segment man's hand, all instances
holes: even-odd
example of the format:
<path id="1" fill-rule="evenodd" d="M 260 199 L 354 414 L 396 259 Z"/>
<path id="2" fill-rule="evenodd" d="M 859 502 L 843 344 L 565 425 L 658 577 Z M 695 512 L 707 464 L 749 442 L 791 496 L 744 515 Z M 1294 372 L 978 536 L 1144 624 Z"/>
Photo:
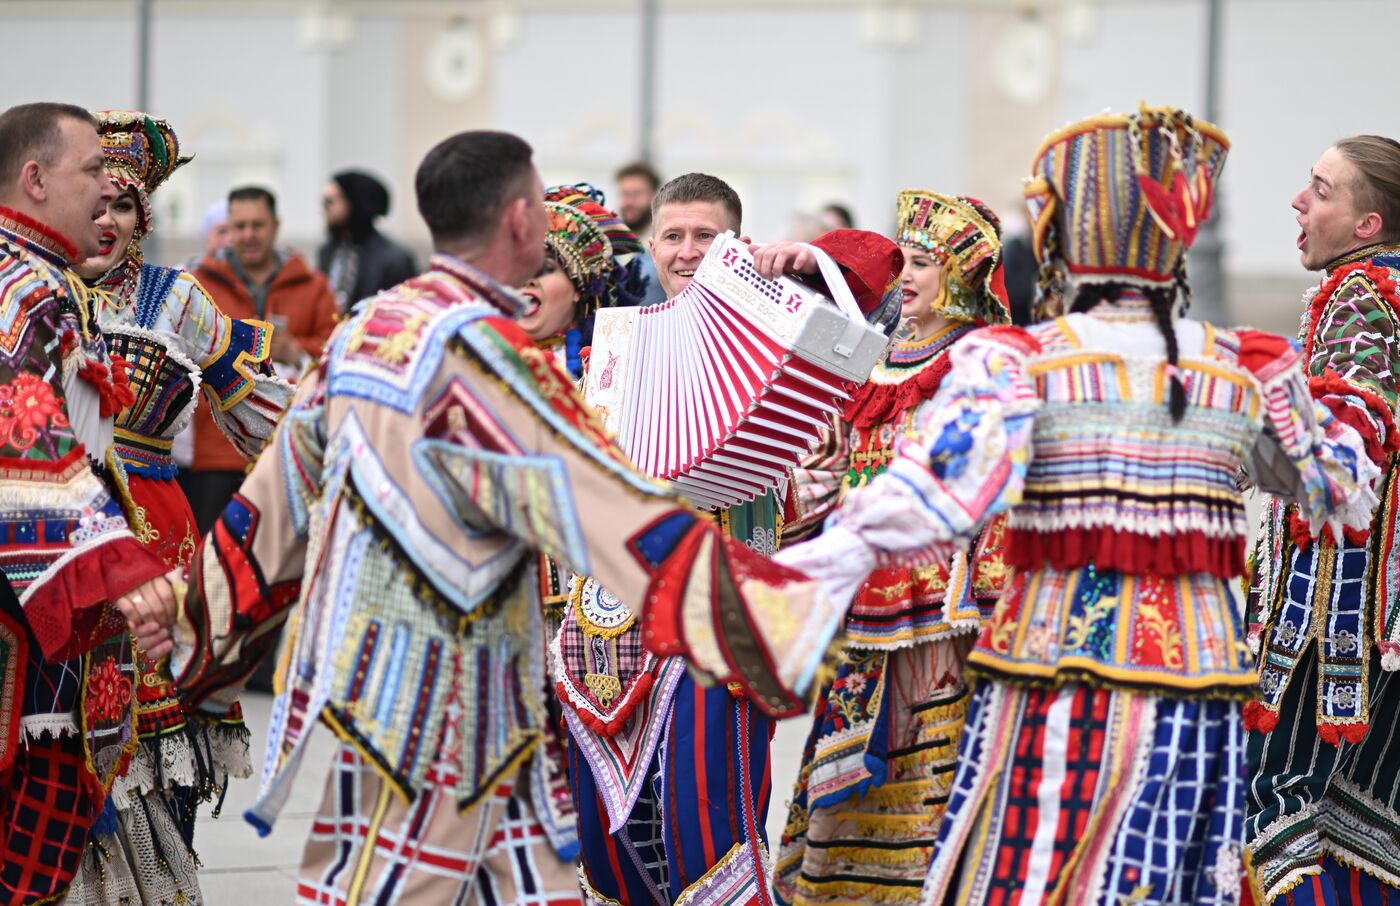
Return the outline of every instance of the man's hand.
<path id="1" fill-rule="evenodd" d="M 304 354 L 304 349 L 290 333 L 284 329 L 274 326 L 270 347 L 270 357 L 274 362 L 295 363 L 299 362 Z"/>
<path id="2" fill-rule="evenodd" d="M 811 249 L 800 243 L 784 241 L 760 246 L 749 244 L 749 252 L 754 255 L 754 267 L 758 274 L 767 279 L 774 279 L 784 274 L 817 274 L 819 269 L 816 256 Z"/>
<path id="3" fill-rule="evenodd" d="M 169 629 L 154 622 L 148 622 L 130 628 L 131 635 L 152 662 L 158 662 L 173 650 L 173 640 Z"/>
<path id="4" fill-rule="evenodd" d="M 115 604 L 125 620 L 132 635 L 152 659 L 157 660 L 171 650 L 171 637 L 168 629 L 178 619 L 178 603 L 168 576 L 159 576 L 150 580 L 118 599 Z"/>

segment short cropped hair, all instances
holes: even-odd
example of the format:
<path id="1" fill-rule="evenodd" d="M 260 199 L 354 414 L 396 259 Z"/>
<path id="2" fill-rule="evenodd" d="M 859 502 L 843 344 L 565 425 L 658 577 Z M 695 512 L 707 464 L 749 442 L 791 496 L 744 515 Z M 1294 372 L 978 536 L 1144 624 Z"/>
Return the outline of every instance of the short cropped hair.
<path id="1" fill-rule="evenodd" d="M 25 163 L 32 160 L 51 165 L 61 153 L 62 137 L 60 124 L 63 119 L 79 120 L 95 126 L 95 119 L 89 110 L 71 104 L 54 102 L 38 102 L 13 106 L 0 115 L 0 184 L 8 185 L 16 179 Z"/>
<path id="2" fill-rule="evenodd" d="M 653 193 L 657 191 L 661 184 L 660 176 L 650 164 L 644 161 L 637 161 L 628 164 L 618 169 L 615 174 L 614 181 L 619 182 L 626 178 L 639 177 L 644 179 L 648 182 Z"/>
<path id="3" fill-rule="evenodd" d="M 227 199 L 230 206 L 237 201 L 262 201 L 267 205 L 272 216 L 276 218 L 277 214 L 276 199 L 272 191 L 260 186 L 250 185 L 233 188 L 228 194 Z"/>
<path id="4" fill-rule="evenodd" d="M 454 134 L 430 150 L 418 168 L 415 179 L 418 208 L 436 244 L 444 241 L 473 242 L 487 238 L 494 230 L 506 204 L 531 192 L 532 147 L 522 139 L 507 132 L 475 130 Z"/>
<path id="5" fill-rule="evenodd" d="M 738 195 L 727 183 L 716 177 L 701 173 L 687 173 L 664 183 L 651 200 L 653 219 L 659 219 L 658 214 L 663 205 L 701 202 L 716 203 L 722 206 L 732 219 L 732 227 L 737 232 L 741 229 L 742 217 L 742 206 Z"/>

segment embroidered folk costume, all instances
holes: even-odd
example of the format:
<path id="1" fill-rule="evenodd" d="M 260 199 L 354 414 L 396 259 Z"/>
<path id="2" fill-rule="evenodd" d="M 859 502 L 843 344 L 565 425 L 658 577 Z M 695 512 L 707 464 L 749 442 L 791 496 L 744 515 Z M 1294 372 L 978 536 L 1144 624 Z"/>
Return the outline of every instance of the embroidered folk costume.
<path id="1" fill-rule="evenodd" d="M 1247 708 L 1249 783 L 1247 794 L 1249 843 L 1260 904 L 1273 902 L 1291 891 L 1292 903 L 1324 902 L 1323 886 L 1345 889 L 1373 888 L 1374 902 L 1380 902 L 1381 888 L 1400 888 L 1400 751 L 1393 737 L 1400 712 L 1400 627 L 1395 608 L 1400 589 L 1400 550 L 1396 546 L 1400 435 L 1395 425 L 1400 367 L 1400 246 L 1382 245 L 1359 249 L 1329 264 L 1319 286 L 1305 294 L 1299 337 L 1312 393 L 1341 421 L 1353 427 L 1364 440 L 1366 456 L 1383 472 L 1374 518 L 1358 530 L 1323 534 L 1312 531 L 1289 502 L 1275 501 L 1268 507 L 1255 554 L 1252 597 L 1256 612 L 1249 639 L 1259 652 L 1260 699 Z"/>
<path id="2" fill-rule="evenodd" d="M 991 605 L 1008 573 L 997 536 L 970 565 L 961 553 L 950 561 L 917 566 L 898 564 L 874 572 L 858 592 L 846 617 L 843 648 L 832 664 L 833 675 L 819 695 L 775 870 L 775 889 L 782 901 L 797 903 L 896 902 L 917 899 L 947 795 L 968 696 L 961 669 L 981 620 L 979 604 Z M 1010 322 L 1000 283 L 999 219 L 978 200 L 907 190 L 898 195 L 898 243 L 933 255 L 944 271 L 933 309 L 947 324 L 926 338 L 897 343 L 846 407 L 832 443 L 793 474 L 804 522 L 820 521 L 853 489 L 865 486 L 895 458 L 897 440 L 909 432 L 919 406 L 933 397 L 950 368 L 952 345 L 980 325 Z"/>
<path id="3" fill-rule="evenodd" d="M 1182 319 L 1173 309 L 1187 249 L 1206 215 L 1228 145 L 1222 132 L 1179 111 L 1145 107 L 1131 115 L 1102 115 L 1055 132 L 1042 144 L 1026 187 L 1036 253 L 1053 282 L 1041 305 L 1049 320 L 1027 329 L 998 327 L 975 331 L 952 351 L 953 368 L 885 474 L 849 497 L 823 536 L 779 559 L 805 566 L 843 594 L 854 588 L 853 563 L 875 566 L 970 537 L 989 515 L 1007 510 L 1006 557 L 1016 572 L 967 660 L 976 677 L 950 795 L 920 899 L 925 903 L 1236 903 L 1244 873 L 1244 734 L 1241 705 L 1255 682 L 1239 601 L 1247 523 L 1235 473 L 1265 434 L 1276 442 L 1278 469 L 1291 477 L 1303 518 L 1313 525 L 1361 525 L 1369 518 L 1375 472 L 1355 431 L 1312 402 L 1298 351 L 1285 339 L 1248 330 L 1226 331 Z"/>
<path id="4" fill-rule="evenodd" d="M 131 193 L 137 205 L 137 227 L 125 255 L 115 267 L 94 281 L 100 324 L 111 348 L 127 363 L 134 401 L 116 416 L 115 451 L 127 476 L 124 503 L 137 538 L 170 567 L 187 567 L 197 550 L 198 533 L 187 501 L 176 482 L 171 450 L 174 436 L 187 425 L 203 390 L 227 436 L 250 458 L 258 453 L 291 395 L 291 387 L 271 375 L 267 367 L 270 327 L 259 322 L 234 321 L 223 314 L 188 271 L 144 264 L 139 241 L 152 230 L 151 195 L 186 158 L 180 157 L 178 139 L 167 122 L 133 111 L 103 111 L 96 116 L 109 176 L 120 191 Z M 165 663 L 152 663 L 137 651 L 136 728 L 140 743 L 125 774 L 118 778 L 68 902 L 201 902 L 192 838 L 197 801 L 220 799 L 228 778 L 250 776 L 249 735 L 236 700 L 202 713 L 186 707 L 176 696 Z"/>
<path id="5" fill-rule="evenodd" d="M 628 611 L 602 576 L 574 579 L 563 627 L 553 646 L 555 678 L 570 733 L 570 776 L 581 829 L 583 885 L 590 903 L 684 903 L 696 906 L 766 902 L 768 895 L 767 811 L 771 792 L 770 745 L 774 723 L 736 690 L 701 685 L 680 659 L 660 657 L 645 641 L 646 624 Z M 860 231 L 831 232 L 814 244 L 833 256 L 866 318 L 876 319 L 897 311 L 900 252 L 888 239 Z M 717 514 L 724 535 L 764 555 L 777 551 L 782 528 L 782 494 L 771 492 Z"/>
<path id="6" fill-rule="evenodd" d="M 0 482 L 5 490 L 0 502 L 0 566 L 6 581 L 0 591 L 0 890 L 5 902 L 29 902 L 59 897 L 68 889 L 107 793 L 135 748 L 133 650 L 111 601 L 165 572 L 166 564 L 138 541 L 121 509 L 122 463 L 113 450 L 113 416 L 134 400 L 123 361 L 109 354 L 92 294 L 69 269 L 78 252 L 67 239 L 19 212 L 0 208 Z"/>
<path id="7" fill-rule="evenodd" d="M 324 721 L 342 740 L 303 857 L 297 893 L 301 902 L 578 902 L 577 878 L 542 874 L 558 860 L 548 842 L 521 821 L 530 806 L 521 766 L 539 745 L 546 681 L 537 553 L 547 553 L 565 569 L 596 576 L 642 614 L 651 653 L 684 658 L 720 683 L 734 683 L 768 714 L 793 714 L 835 627 L 837 612 L 809 598 L 815 584 L 721 538 L 710 522 L 631 468 L 584 407 L 566 374 L 513 323 L 525 303 L 461 260 L 437 254 L 428 273 L 365 302 L 334 336 L 319 368 L 303 379 L 276 435 L 196 556 L 174 657 L 179 688 L 198 699 L 239 680 L 272 645 L 289 614 L 280 695 L 274 708 L 263 786 L 248 819 L 268 831 L 282 809 L 315 721 Z"/>
<path id="8" fill-rule="evenodd" d="M 621 218 L 603 206 L 604 195 L 589 184 L 553 186 L 544 193 L 550 222 L 545 242 L 579 295 L 573 321 L 560 336 L 535 340 L 538 345 L 554 354 L 556 364 L 577 380 L 582 374 L 592 333 L 592 318 L 599 308 L 619 304 L 638 304 L 645 287 L 639 284 L 640 271 L 635 257 L 643 248 Z M 567 773 L 568 758 L 561 705 L 555 696 L 546 696 L 548 719 L 543 725 L 539 750 L 529 766 L 531 799 L 538 819 L 562 861 L 576 863 L 579 857 L 578 821 Z M 545 554 L 540 554 L 540 592 L 544 610 L 544 639 L 553 640 L 565 619 L 571 575 Z"/>

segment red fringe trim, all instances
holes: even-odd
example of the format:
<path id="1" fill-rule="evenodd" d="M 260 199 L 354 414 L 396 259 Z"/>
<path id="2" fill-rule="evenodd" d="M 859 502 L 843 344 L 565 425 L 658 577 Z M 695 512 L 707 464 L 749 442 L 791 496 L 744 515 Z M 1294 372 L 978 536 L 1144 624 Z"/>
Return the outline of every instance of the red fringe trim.
<path id="1" fill-rule="evenodd" d="M 1200 531 L 1187 532 L 1164 537 L 1118 531 L 1110 528 L 1067 529 L 1052 533 L 1010 528 L 1007 532 L 1007 562 L 1024 570 L 1038 568 L 1047 562 L 1058 570 L 1076 570 L 1092 564 L 1103 570 L 1130 573 L 1150 573 L 1169 576 L 1197 573 L 1208 573 L 1228 580 L 1245 574 L 1244 540 L 1213 538 Z"/>
<path id="2" fill-rule="evenodd" d="M 938 354 L 934 362 L 910 378 L 898 384 L 878 384 L 869 380 L 857 390 L 843 412 L 843 418 L 857 428 L 869 428 L 890 422 L 904 412 L 933 397 L 951 368 L 951 360 L 945 351 Z"/>
<path id="3" fill-rule="evenodd" d="M 1309 378 L 1309 388 L 1313 396 L 1327 404 L 1330 411 L 1345 423 L 1356 429 L 1365 440 L 1367 453 L 1377 465 L 1384 464 L 1387 454 L 1400 448 L 1400 435 L 1396 432 L 1393 414 L 1388 404 L 1377 394 L 1348 381 L 1329 367 L 1321 376 Z M 1353 395 L 1361 398 L 1369 411 L 1377 416 L 1384 427 L 1384 439 L 1375 436 L 1374 426 L 1360 420 L 1344 403 L 1333 403 L 1325 398 L 1329 395 Z"/>
<path id="4" fill-rule="evenodd" d="M 560 701 L 569 706 L 584 724 L 596 733 L 610 737 L 614 736 L 624 728 L 641 702 L 645 700 L 655 683 L 655 676 L 649 672 L 637 678 L 626 695 L 626 702 L 614 715 L 611 719 L 604 721 L 594 714 L 573 704 L 566 684 L 560 680 L 555 683 Z"/>
<path id="5" fill-rule="evenodd" d="M 68 262 L 77 263 L 79 254 L 75 245 L 63 235 L 47 225 L 18 211 L 5 206 L 0 206 L 0 214 L 42 235 L 59 246 L 59 250 L 65 255 Z"/>
<path id="6" fill-rule="evenodd" d="M 79 376 L 95 388 L 100 396 L 99 411 L 102 418 L 112 418 L 136 401 L 135 393 L 130 386 L 127 363 L 119 356 L 110 357 L 111 369 L 95 360 L 87 359 L 79 371 Z"/>
<path id="7" fill-rule="evenodd" d="M 1275 729 L 1279 722 L 1279 714 L 1258 701 L 1250 701 L 1245 704 L 1243 711 L 1243 721 L 1246 729 L 1266 733 Z"/>
<path id="8" fill-rule="evenodd" d="M 44 656 L 51 660 L 72 658 L 84 653 L 105 637 L 101 632 L 110 612 L 106 605 L 151 579 L 166 573 L 168 569 L 163 560 L 132 538 L 121 538 L 105 544 L 71 560 L 55 574 L 45 579 L 24 604 L 29 623 Z"/>
<path id="9" fill-rule="evenodd" d="M 1342 739 L 1352 743 L 1359 743 L 1364 739 L 1369 727 L 1369 723 L 1351 723 L 1340 725 L 1332 723 L 1321 723 L 1318 727 L 1318 734 L 1321 739 L 1334 747 L 1339 746 Z"/>
<path id="10" fill-rule="evenodd" d="M 1289 532 L 1294 545 L 1301 550 L 1306 550 L 1314 541 L 1310 527 L 1295 510 L 1289 514 Z M 1364 545 L 1369 541 L 1370 529 L 1357 529 L 1343 526 L 1343 536 L 1349 542 L 1356 545 Z M 1336 541 L 1331 530 L 1330 526 L 1324 526 L 1318 538 L 1336 547 Z"/>
<path id="11" fill-rule="evenodd" d="M 1310 361 L 1313 353 L 1317 330 L 1326 304 L 1344 280 L 1359 271 L 1374 284 L 1380 296 L 1392 310 L 1392 318 L 1398 321 L 1396 307 L 1400 302 L 1400 293 L 1386 268 L 1372 264 L 1366 259 L 1338 269 L 1322 284 L 1312 302 L 1309 314 L 1309 324 L 1306 335 L 1305 353 Z"/>

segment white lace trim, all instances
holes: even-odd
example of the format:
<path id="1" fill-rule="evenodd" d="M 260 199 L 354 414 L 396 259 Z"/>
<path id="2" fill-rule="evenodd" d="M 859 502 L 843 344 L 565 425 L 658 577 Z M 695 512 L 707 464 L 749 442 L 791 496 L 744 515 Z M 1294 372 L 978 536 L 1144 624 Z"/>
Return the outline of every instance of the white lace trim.
<path id="1" fill-rule="evenodd" d="M 54 739 L 79 735 L 79 729 L 75 717 L 71 714 L 36 714 L 21 717 L 21 739 L 39 741 L 46 735 Z"/>
<path id="2" fill-rule="evenodd" d="M 135 795 L 146 796 L 160 789 L 169 789 L 177 786 L 194 787 L 199 781 L 198 764 L 211 756 L 216 776 L 247 779 L 252 773 L 249 732 L 245 729 L 222 727 L 207 730 L 209 751 L 205 751 L 204 731 L 199 731 L 198 743 L 200 750 L 196 758 L 195 743 L 186 732 L 173 733 L 158 739 L 143 740 L 133 756 L 128 771 L 114 782 L 111 792 L 114 805 L 122 812 L 132 807 Z M 160 758 L 160 773 L 156 769 L 157 750 Z"/>
<path id="3" fill-rule="evenodd" d="M 1023 508 L 1012 509 L 1009 518 L 1010 527 L 1046 533 L 1067 529 L 1110 528 L 1137 534 L 1162 535 L 1191 530 L 1223 534 L 1231 538 L 1246 538 L 1248 531 L 1248 522 L 1244 512 L 1215 515 L 1196 512 L 1170 512 L 1159 515 L 1128 514 L 1112 505 L 1090 507 L 1081 505 L 1070 509 L 1050 509 L 1037 512 L 1028 512 Z"/>

